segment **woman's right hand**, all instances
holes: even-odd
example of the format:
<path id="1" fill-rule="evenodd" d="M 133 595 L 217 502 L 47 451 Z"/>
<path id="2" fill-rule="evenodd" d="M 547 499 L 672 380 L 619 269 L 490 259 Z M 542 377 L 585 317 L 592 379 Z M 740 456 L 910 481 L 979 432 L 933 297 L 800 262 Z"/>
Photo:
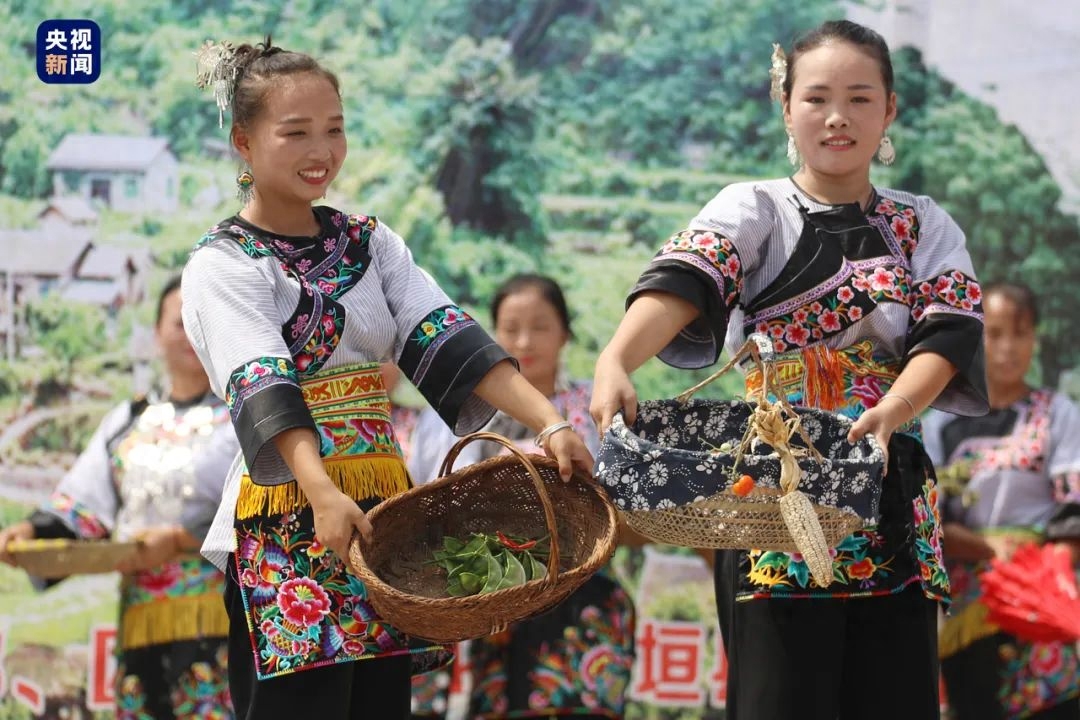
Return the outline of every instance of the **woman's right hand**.
<path id="1" fill-rule="evenodd" d="M 599 431 L 602 435 L 610 425 L 615 414 L 622 409 L 627 425 L 635 422 L 638 403 L 637 394 L 626 369 L 616 361 L 608 360 L 601 356 L 596 364 L 592 395 L 590 405 L 590 413 Z"/>
<path id="2" fill-rule="evenodd" d="M 358 532 L 369 542 L 371 538 L 372 527 L 364 512 L 355 501 L 332 485 L 323 493 L 314 497 L 309 497 L 313 512 L 315 535 L 319 542 L 333 551 L 345 562 L 349 563 L 349 548 L 353 535 Z"/>
<path id="3" fill-rule="evenodd" d="M 35 533 L 33 525 L 28 520 L 24 520 L 11 525 L 0 532 L 0 561 L 11 566 L 16 566 L 15 558 L 8 550 L 8 545 L 14 541 L 22 541 L 34 539 Z"/>

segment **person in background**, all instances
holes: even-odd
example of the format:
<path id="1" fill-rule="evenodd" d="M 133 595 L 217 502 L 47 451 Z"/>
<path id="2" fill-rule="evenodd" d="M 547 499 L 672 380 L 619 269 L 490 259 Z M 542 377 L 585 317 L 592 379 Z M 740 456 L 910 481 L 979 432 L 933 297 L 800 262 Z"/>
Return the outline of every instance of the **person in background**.
<path id="1" fill-rule="evenodd" d="M 1080 546 L 1080 409 L 1065 396 L 1047 388 L 1033 388 L 1025 381 L 1037 343 L 1038 308 L 1032 289 L 1015 281 L 985 285 L 983 295 L 987 378 L 991 412 L 981 418 L 960 417 L 932 409 L 923 419 L 926 448 L 936 466 L 957 468 L 968 479 L 962 493 L 950 495 L 944 511 L 945 558 L 952 583 L 954 604 L 940 634 L 942 665 L 949 705 L 955 720 L 1013 720 L 1026 717 L 1042 720 L 1080 720 L 1080 666 L 1075 645 L 1065 643 L 1030 643 L 1004 633 L 986 621 L 986 607 L 978 602 L 981 593 L 979 574 L 993 557 L 1007 558 L 1018 544 L 1029 541 L 1066 543 L 1075 555 Z"/>
<path id="2" fill-rule="evenodd" d="M 223 719 L 233 717 L 227 681 L 227 617 L 222 600 L 224 576 L 197 552 L 215 514 L 229 467 L 240 449 L 225 404 L 211 393 L 208 378 L 186 336 L 182 322 L 180 280 L 175 277 L 163 289 L 157 307 L 155 338 L 167 372 L 168 394 L 160 400 L 137 398 L 120 404 L 105 416 L 86 447 L 46 504 L 27 519 L 0 532 L 0 559 L 12 565 L 15 559 L 5 550 L 11 541 L 47 538 L 140 540 L 136 555 L 123 562 L 117 646 L 116 717 L 120 720 Z"/>
<path id="3" fill-rule="evenodd" d="M 545 615 L 516 624 L 503 633 L 468 643 L 466 686 L 471 688 L 470 717 L 479 720 L 538 717 L 622 718 L 633 663 L 635 616 L 633 602 L 609 568 L 603 569 L 561 605 Z M 561 287 L 548 276 L 523 274 L 509 278 L 496 291 L 490 304 L 495 340 L 518 360 L 522 375 L 559 409 L 595 454 L 600 439 L 588 411 L 591 382 L 566 379 L 562 370 L 562 353 L 572 337 L 570 313 Z M 527 452 L 538 452 L 529 429 L 503 413 L 497 413 L 485 429 L 512 440 Z M 506 452 L 501 445 L 478 441 L 466 447 L 454 466 L 461 467 Z M 440 446 L 415 457 L 410 468 L 420 480 L 433 477 L 446 449 Z M 634 536 L 624 527 L 620 538 L 628 541 Z M 422 415 L 417 430 L 428 424 Z"/>

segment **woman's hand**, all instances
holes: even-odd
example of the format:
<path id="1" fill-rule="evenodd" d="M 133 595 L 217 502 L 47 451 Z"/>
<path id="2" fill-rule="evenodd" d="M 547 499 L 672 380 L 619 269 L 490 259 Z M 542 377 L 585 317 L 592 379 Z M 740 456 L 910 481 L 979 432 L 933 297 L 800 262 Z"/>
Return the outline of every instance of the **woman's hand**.
<path id="1" fill-rule="evenodd" d="M 623 366 L 613 360 L 608 360 L 601 356 L 597 362 L 590 405 L 590 413 L 600 433 L 605 433 L 617 412 L 622 410 L 626 424 L 632 424 L 636 418 L 638 402 L 637 394 L 627 371 Z"/>
<path id="2" fill-rule="evenodd" d="M 348 564 L 349 560 L 349 548 L 353 535 L 358 532 L 365 540 L 371 541 L 372 527 L 365 514 L 354 500 L 326 481 L 324 490 L 309 498 L 313 512 L 315 535 L 319 542 L 330 549 Z"/>
<path id="3" fill-rule="evenodd" d="M 557 431 L 546 439 L 544 450 L 548 456 L 558 461 L 560 477 L 565 481 L 569 481 L 575 469 L 591 479 L 594 459 L 586 446 L 580 437 L 570 429 Z"/>
<path id="4" fill-rule="evenodd" d="M 848 442 L 854 443 L 861 439 L 868 433 L 873 435 L 883 451 L 885 458 L 884 466 L 886 474 L 889 464 L 888 446 L 892 435 L 899 426 L 911 419 L 911 413 L 907 404 L 898 398 L 883 397 L 879 400 L 878 404 L 864 412 L 853 424 L 848 435 Z"/>
<path id="5" fill-rule="evenodd" d="M 34 539 L 35 533 L 33 525 L 27 519 L 16 523 L 0 531 L 0 561 L 11 566 L 17 566 L 14 556 L 8 550 L 8 545 L 15 541 L 25 541 Z"/>
<path id="6" fill-rule="evenodd" d="M 146 529 L 135 536 L 138 546 L 134 554 L 117 564 L 116 568 L 119 572 L 127 574 L 152 570 L 162 566 L 178 557 L 182 551 L 182 540 L 184 532 L 182 528 L 175 526 L 159 526 Z"/>

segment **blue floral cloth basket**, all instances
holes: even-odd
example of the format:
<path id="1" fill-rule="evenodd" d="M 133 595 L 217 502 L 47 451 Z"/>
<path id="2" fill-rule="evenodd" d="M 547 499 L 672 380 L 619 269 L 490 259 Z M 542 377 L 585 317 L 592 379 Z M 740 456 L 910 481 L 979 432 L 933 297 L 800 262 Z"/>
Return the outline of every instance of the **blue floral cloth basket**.
<path id="1" fill-rule="evenodd" d="M 779 511 L 779 498 L 789 491 L 781 484 L 781 458 L 774 448 L 747 431 L 759 402 L 690 400 L 689 395 L 731 367 L 738 357 L 716 375 L 677 399 L 640 402 L 635 423 L 629 427 L 620 412 L 605 433 L 598 453 L 596 475 L 630 527 L 654 541 L 690 547 L 799 551 Z M 798 462 L 797 489 L 810 499 L 829 546 L 834 548 L 846 535 L 877 521 L 885 454 L 871 434 L 852 444 L 846 439 L 852 422 L 848 417 L 816 409 L 793 408 L 782 401 L 769 407 L 784 406 L 791 429 L 789 449 Z M 732 489 L 743 474 L 752 477 L 752 489 Z"/>

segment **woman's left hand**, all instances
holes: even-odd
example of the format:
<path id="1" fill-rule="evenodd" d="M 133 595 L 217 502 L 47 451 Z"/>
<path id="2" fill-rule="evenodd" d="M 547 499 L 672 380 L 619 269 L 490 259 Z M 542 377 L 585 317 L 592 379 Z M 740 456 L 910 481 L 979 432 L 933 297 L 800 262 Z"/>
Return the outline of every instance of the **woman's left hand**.
<path id="1" fill-rule="evenodd" d="M 557 432 L 547 438 L 544 449 L 548 456 L 558 461 L 560 475 L 564 481 L 569 481 L 575 469 L 579 471 L 587 477 L 591 478 L 594 463 L 594 459 L 585 444 L 575 431 L 566 429 Z"/>
<path id="2" fill-rule="evenodd" d="M 161 526 L 146 529 L 136 537 L 139 544 L 135 553 L 128 558 L 118 563 L 117 568 L 119 572 L 127 574 L 151 570 L 161 566 L 177 557 L 180 553 L 180 529 L 172 526 Z"/>
<path id="3" fill-rule="evenodd" d="M 902 402 L 880 402 L 866 411 L 856 420 L 849 431 L 847 441 L 854 443 L 861 439 L 867 434 L 872 434 L 880 445 L 885 457 L 884 467 L 886 474 L 889 460 L 888 453 L 888 447 L 891 436 L 897 428 L 909 419 L 910 415 L 906 404 Z"/>

